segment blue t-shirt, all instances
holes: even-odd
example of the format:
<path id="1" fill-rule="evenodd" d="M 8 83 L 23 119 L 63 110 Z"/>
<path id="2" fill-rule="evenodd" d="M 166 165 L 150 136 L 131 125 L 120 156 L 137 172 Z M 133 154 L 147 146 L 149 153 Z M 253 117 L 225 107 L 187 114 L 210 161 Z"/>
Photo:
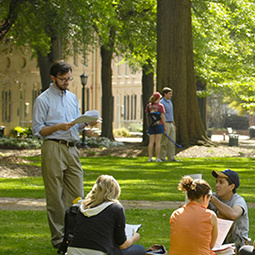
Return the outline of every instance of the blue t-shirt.
<path id="1" fill-rule="evenodd" d="M 166 122 L 172 121 L 172 122 L 174 121 L 173 106 L 172 102 L 169 98 L 169 100 L 167 100 L 164 98 L 163 98 L 158 102 L 164 105 L 165 111 L 165 116 Z"/>

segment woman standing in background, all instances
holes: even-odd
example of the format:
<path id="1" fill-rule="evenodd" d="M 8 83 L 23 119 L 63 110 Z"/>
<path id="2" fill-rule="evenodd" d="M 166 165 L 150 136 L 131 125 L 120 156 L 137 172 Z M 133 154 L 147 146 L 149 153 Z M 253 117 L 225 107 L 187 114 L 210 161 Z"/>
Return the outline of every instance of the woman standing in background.
<path id="1" fill-rule="evenodd" d="M 160 152 L 160 143 L 162 135 L 165 131 L 166 124 L 165 119 L 165 109 L 163 105 L 159 103 L 160 100 L 162 96 L 159 92 L 155 92 L 150 98 L 150 102 L 147 106 L 145 110 L 146 115 L 147 117 L 148 133 L 149 137 L 148 154 L 149 157 L 148 162 L 153 162 L 153 158 L 152 160 L 154 145 L 155 143 L 155 146 L 156 162 L 160 162 L 163 161 L 159 158 Z"/>

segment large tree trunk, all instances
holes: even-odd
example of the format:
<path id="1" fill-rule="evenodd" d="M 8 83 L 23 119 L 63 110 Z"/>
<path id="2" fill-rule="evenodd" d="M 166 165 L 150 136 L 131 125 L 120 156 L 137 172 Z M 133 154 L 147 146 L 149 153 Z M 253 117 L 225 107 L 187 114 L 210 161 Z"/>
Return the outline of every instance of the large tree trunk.
<path id="1" fill-rule="evenodd" d="M 50 74 L 50 67 L 51 65 L 54 61 L 62 59 L 62 43 L 61 38 L 56 36 L 57 37 L 53 37 L 51 41 L 52 43 L 51 51 L 47 55 L 43 55 L 41 52 L 37 52 L 38 58 L 38 64 L 40 72 L 41 81 L 42 87 L 42 92 L 46 90 L 48 88 L 51 81 Z"/>
<path id="2" fill-rule="evenodd" d="M 43 92 L 44 91 L 48 88 L 51 80 L 49 73 L 50 73 L 50 67 L 53 62 L 52 61 L 51 54 L 48 54 L 45 56 L 42 55 L 41 52 L 39 52 L 37 53 L 38 57 L 38 63 L 40 74 L 41 81 L 42 87 L 41 91 Z"/>
<path id="3" fill-rule="evenodd" d="M 187 146 L 191 144 L 197 144 L 199 140 L 204 140 L 206 136 L 201 120 L 198 105 L 196 90 L 196 85 L 194 68 L 193 55 L 192 29 L 191 22 L 191 0 L 158 0 L 158 14 L 157 18 L 158 26 L 157 52 L 158 56 L 157 69 L 157 87 L 159 91 L 166 86 L 173 88 L 173 98 L 175 121 L 177 129 L 177 141 L 184 146 Z"/>
<path id="4" fill-rule="evenodd" d="M 153 92 L 154 82 L 154 70 L 149 60 L 148 64 L 143 66 L 142 75 L 142 90 L 143 108 L 143 113 L 144 111 L 143 118 L 143 145 L 148 145 L 149 140 L 148 137 L 147 130 L 148 128 L 146 118 L 145 110 L 146 106 L 149 102 L 149 99 Z"/>
<path id="5" fill-rule="evenodd" d="M 102 127 L 102 131 L 101 135 L 102 137 L 106 137 L 113 140 L 114 139 L 113 134 L 113 106 L 112 85 L 112 71 L 111 67 L 112 55 L 112 51 L 107 49 L 103 46 L 101 46 L 101 56 L 102 62 L 101 67 L 101 71 L 102 93 L 102 120 L 103 118 Z"/>

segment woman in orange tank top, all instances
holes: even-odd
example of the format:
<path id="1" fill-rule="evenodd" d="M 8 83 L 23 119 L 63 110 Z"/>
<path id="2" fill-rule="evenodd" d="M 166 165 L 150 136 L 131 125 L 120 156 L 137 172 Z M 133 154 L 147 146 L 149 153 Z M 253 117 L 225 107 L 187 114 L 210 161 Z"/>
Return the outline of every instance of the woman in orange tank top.
<path id="1" fill-rule="evenodd" d="M 217 222 L 217 216 L 212 210 L 207 209 L 212 193 L 210 185 L 204 180 L 193 180 L 189 175 L 183 178 L 179 184 L 178 189 L 187 192 L 187 195 L 190 202 L 182 207 L 173 212 L 170 218 L 170 228 L 171 232 L 170 237 L 170 246 L 169 255 L 182 255 L 186 254 L 191 255 L 209 255 L 214 253 L 211 251 L 216 241 L 218 233 Z"/>

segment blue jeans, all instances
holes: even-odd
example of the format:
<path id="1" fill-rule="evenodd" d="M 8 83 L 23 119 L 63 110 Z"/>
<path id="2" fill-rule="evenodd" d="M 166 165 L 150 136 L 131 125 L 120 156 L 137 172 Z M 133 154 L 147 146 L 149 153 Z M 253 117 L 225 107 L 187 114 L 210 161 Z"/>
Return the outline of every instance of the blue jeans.
<path id="1" fill-rule="evenodd" d="M 139 244 L 134 244 L 136 245 L 131 245 L 129 248 L 121 250 L 123 255 L 144 255 L 146 254 L 146 250 L 145 250 L 144 246 L 143 246 Z"/>

